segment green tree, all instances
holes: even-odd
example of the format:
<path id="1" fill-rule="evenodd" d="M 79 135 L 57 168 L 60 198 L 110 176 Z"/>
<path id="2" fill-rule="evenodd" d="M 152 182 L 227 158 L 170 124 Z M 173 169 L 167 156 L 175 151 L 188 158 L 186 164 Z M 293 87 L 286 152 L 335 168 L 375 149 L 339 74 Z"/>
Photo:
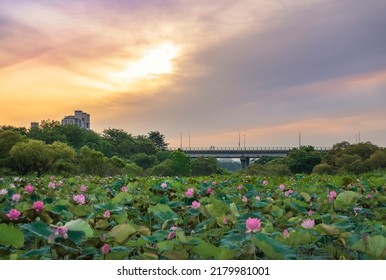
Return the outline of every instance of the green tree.
<path id="1" fill-rule="evenodd" d="M 190 176 L 191 174 L 191 164 L 190 157 L 185 153 L 179 150 L 172 152 L 170 157 L 171 161 L 170 165 L 173 172 L 173 175 L 180 176 Z"/>
<path id="2" fill-rule="evenodd" d="M 371 170 L 384 169 L 386 168 L 386 151 L 384 150 L 378 150 L 371 155 L 370 158 L 365 161 L 366 164 Z"/>
<path id="3" fill-rule="evenodd" d="M 345 151 L 346 154 L 353 155 L 358 155 L 364 160 L 369 159 L 372 154 L 378 150 L 379 150 L 379 147 L 375 145 L 370 142 L 365 142 L 367 143 L 363 143 L 353 144 L 347 147 L 347 148 Z"/>
<path id="4" fill-rule="evenodd" d="M 95 132 L 91 130 L 83 129 L 76 125 L 65 125 L 57 128 L 58 132 L 66 138 L 66 143 L 68 144 L 77 150 L 86 145 L 93 149 L 97 150 L 101 150 L 101 143 L 102 139 L 100 135 Z"/>
<path id="5" fill-rule="evenodd" d="M 144 153 L 148 155 L 155 155 L 157 151 L 155 144 L 145 136 L 141 135 L 135 137 L 134 153 Z"/>
<path id="6" fill-rule="evenodd" d="M 105 156 L 111 156 L 116 155 L 123 158 L 128 159 L 133 155 L 135 146 L 135 141 L 132 135 L 121 129 L 109 128 L 102 131 L 102 138 L 108 143 L 104 145 L 104 148 L 108 148 L 109 151 L 107 153 L 107 149 L 105 149 Z"/>
<path id="7" fill-rule="evenodd" d="M 139 166 L 134 163 L 128 163 L 130 164 L 126 164 L 126 165 L 123 171 L 124 171 L 124 175 L 125 174 L 132 177 L 142 176 L 143 174 L 143 169 Z"/>
<path id="8" fill-rule="evenodd" d="M 144 169 L 147 169 L 151 167 L 156 163 L 157 159 L 155 155 L 150 155 L 143 153 L 138 153 L 131 157 L 131 160 L 137 165 Z"/>
<path id="9" fill-rule="evenodd" d="M 298 173 L 304 173 L 308 174 L 311 173 L 315 165 L 319 164 L 321 161 L 322 155 L 318 152 L 316 152 L 312 146 L 303 146 L 299 148 L 291 150 L 288 154 L 287 160 L 290 171 L 295 174 Z"/>
<path id="10" fill-rule="evenodd" d="M 218 163 L 219 168 L 221 168 L 230 172 L 235 172 L 241 169 L 241 165 L 240 161 L 225 160 L 223 160 L 219 159 L 217 165 Z"/>
<path id="11" fill-rule="evenodd" d="M 158 131 L 150 131 L 148 134 L 148 139 L 153 142 L 155 146 L 159 149 L 164 151 L 165 150 L 167 149 L 168 143 L 165 142 L 165 136 Z"/>
<path id="12" fill-rule="evenodd" d="M 23 138 L 19 132 L 15 130 L 0 130 L 0 174 L 2 173 L 6 173 L 9 162 L 9 157 L 10 159 L 9 153 L 11 149 L 16 143 L 20 142 Z"/>
<path id="13" fill-rule="evenodd" d="M 106 172 L 109 175 L 123 175 L 124 173 L 124 169 L 127 163 L 126 162 L 124 159 L 120 158 L 117 156 L 113 156 L 107 161 Z"/>
<path id="14" fill-rule="evenodd" d="M 42 120 L 38 127 L 32 127 L 29 131 L 27 135 L 28 137 L 32 139 L 41 140 L 48 144 L 52 144 L 53 142 L 58 141 L 65 143 L 67 142 L 66 136 L 62 134 L 61 131 L 62 126 L 61 126 L 60 122 L 51 120 Z"/>
<path id="15" fill-rule="evenodd" d="M 79 161 L 80 169 L 81 173 L 86 174 L 104 176 L 107 172 L 106 167 L 108 163 L 108 158 L 107 158 L 100 152 L 89 148 L 89 147 L 85 146 L 80 149 L 79 156 Z"/>
<path id="16" fill-rule="evenodd" d="M 334 167 L 326 163 L 321 163 L 319 164 L 318 164 L 314 167 L 312 172 L 316 174 L 323 175 L 330 175 L 335 174 L 335 172 Z"/>
<path id="17" fill-rule="evenodd" d="M 68 161 L 74 161 L 76 154 L 75 150 L 66 144 L 59 142 L 55 142 L 52 144 L 47 144 L 39 140 L 27 140 L 29 141 L 16 143 L 9 152 L 11 162 L 12 162 L 11 166 L 19 175 L 25 175 L 35 171 L 38 177 L 53 169 L 59 162 Z"/>
<path id="18" fill-rule="evenodd" d="M 13 131 L 18 132 L 22 135 L 26 135 L 27 133 L 27 129 L 24 127 L 16 127 L 8 125 L 2 125 L 4 126 L 0 126 L 0 132 L 7 131 Z"/>
<path id="19" fill-rule="evenodd" d="M 149 170 L 149 175 L 158 176 L 171 176 L 175 175 L 175 174 L 172 168 L 172 160 L 170 159 L 166 159 L 166 160 L 153 167 L 150 169 Z"/>
<path id="20" fill-rule="evenodd" d="M 213 157 L 199 157 L 191 161 L 191 165 L 192 173 L 193 176 L 204 176 L 219 173 L 219 169 L 217 165 L 217 159 Z"/>

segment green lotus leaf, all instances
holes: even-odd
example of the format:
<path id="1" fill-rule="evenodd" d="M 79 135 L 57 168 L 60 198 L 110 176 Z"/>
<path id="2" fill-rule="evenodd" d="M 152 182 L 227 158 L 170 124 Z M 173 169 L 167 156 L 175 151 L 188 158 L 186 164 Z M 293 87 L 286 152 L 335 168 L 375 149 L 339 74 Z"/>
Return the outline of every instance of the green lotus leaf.
<path id="1" fill-rule="evenodd" d="M 76 219 L 78 220 L 73 220 L 66 223 L 65 226 L 67 226 L 69 230 L 76 231 L 80 231 L 84 232 L 86 238 L 92 237 L 93 235 L 93 231 L 90 225 L 85 221 L 81 219 Z"/>
<path id="2" fill-rule="evenodd" d="M 289 247 L 283 244 L 263 233 L 256 233 L 253 237 L 252 241 L 255 246 L 259 247 L 264 253 L 266 255 L 271 259 L 296 259 L 296 255 L 294 251 Z"/>
<path id="3" fill-rule="evenodd" d="M 357 202 L 360 196 L 359 193 L 351 191 L 344 191 L 337 196 L 334 202 L 334 205 L 336 209 L 346 208 L 351 207 Z"/>
<path id="4" fill-rule="evenodd" d="M 35 222 L 22 225 L 21 228 L 34 235 L 41 238 L 48 239 L 48 238 L 53 232 L 44 222 L 40 221 L 36 222 Z"/>
<path id="5" fill-rule="evenodd" d="M 222 201 L 215 199 L 211 199 L 211 203 L 206 205 L 205 204 L 205 208 L 212 217 L 219 217 L 223 216 L 228 212 L 228 208 L 226 204 Z"/>
<path id="6" fill-rule="evenodd" d="M 132 235 L 138 231 L 130 224 L 126 223 L 123 224 L 120 224 L 111 229 L 108 234 L 109 236 L 114 237 L 114 240 L 119 243 L 122 244 L 126 240 Z"/>
<path id="7" fill-rule="evenodd" d="M 170 206 L 166 204 L 161 204 L 159 203 L 154 206 L 150 206 L 148 209 L 149 212 L 155 214 L 153 213 L 160 212 L 164 212 L 162 213 L 169 212 L 173 212 L 173 211 L 170 207 Z"/>
<path id="8" fill-rule="evenodd" d="M 117 203 L 119 204 L 123 202 L 123 201 L 127 202 L 131 202 L 133 200 L 133 196 L 130 194 L 126 192 L 121 192 L 117 194 L 112 200 L 113 203 Z"/>
<path id="9" fill-rule="evenodd" d="M 340 229 L 334 225 L 329 225 L 322 223 L 323 224 L 319 224 L 314 228 L 323 235 L 339 235 L 340 233 Z"/>
<path id="10" fill-rule="evenodd" d="M 300 192 L 300 194 L 306 202 L 309 202 L 311 199 L 311 197 L 308 193 L 304 192 Z"/>
<path id="11" fill-rule="evenodd" d="M 23 232 L 19 229 L 15 228 L 13 225 L 1 224 L 0 225 L 0 244 L 8 246 L 11 246 L 15 248 L 19 248 L 19 247 L 23 246 L 25 239 L 24 241 L 24 236 Z"/>
<path id="12" fill-rule="evenodd" d="M 218 247 L 201 239 L 198 239 L 199 243 L 197 246 L 194 246 L 193 250 L 192 250 L 194 254 L 198 255 L 200 258 L 205 259 L 221 259 L 225 260 L 228 259 L 233 259 L 236 255 L 236 251 L 234 251 L 224 247 Z"/>
<path id="13" fill-rule="evenodd" d="M 376 236 L 367 237 L 363 237 L 357 242 L 351 246 L 352 251 L 353 250 L 357 250 L 365 253 L 371 257 L 378 259 L 385 259 L 386 257 L 386 239 L 384 236 L 380 235 L 376 235 Z"/>

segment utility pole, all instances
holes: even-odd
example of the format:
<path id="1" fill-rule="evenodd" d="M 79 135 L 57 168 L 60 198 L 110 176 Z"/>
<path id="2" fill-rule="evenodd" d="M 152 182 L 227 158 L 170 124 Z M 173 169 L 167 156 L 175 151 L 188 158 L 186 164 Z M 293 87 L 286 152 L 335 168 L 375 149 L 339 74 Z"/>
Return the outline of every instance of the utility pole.
<path id="1" fill-rule="evenodd" d="M 239 132 L 239 140 L 238 145 L 240 151 L 240 144 L 241 136 L 241 132 Z"/>
<path id="2" fill-rule="evenodd" d="M 182 137 L 183 133 L 181 131 L 180 138 L 180 147 L 182 151 Z"/>
<path id="3" fill-rule="evenodd" d="M 299 149 L 301 146 L 301 134 L 299 130 Z"/>
<path id="4" fill-rule="evenodd" d="M 191 138 L 189 133 L 189 149 L 191 149 Z"/>
<path id="5" fill-rule="evenodd" d="M 246 137 L 244 133 L 244 150 L 246 147 Z"/>

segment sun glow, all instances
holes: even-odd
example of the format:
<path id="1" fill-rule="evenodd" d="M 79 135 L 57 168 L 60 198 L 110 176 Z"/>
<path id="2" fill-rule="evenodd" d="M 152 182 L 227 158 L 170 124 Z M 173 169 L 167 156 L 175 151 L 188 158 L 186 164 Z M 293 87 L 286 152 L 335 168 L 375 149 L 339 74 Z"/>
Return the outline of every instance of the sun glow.
<path id="1" fill-rule="evenodd" d="M 130 85 L 137 82 L 145 80 L 147 81 L 161 78 L 165 75 L 173 73 L 173 61 L 179 53 L 179 49 L 175 45 L 168 43 L 163 44 L 149 50 L 144 51 L 140 59 L 135 61 L 132 61 L 126 64 L 122 70 L 115 72 L 110 72 L 108 75 L 109 80 L 116 86 L 123 87 Z"/>

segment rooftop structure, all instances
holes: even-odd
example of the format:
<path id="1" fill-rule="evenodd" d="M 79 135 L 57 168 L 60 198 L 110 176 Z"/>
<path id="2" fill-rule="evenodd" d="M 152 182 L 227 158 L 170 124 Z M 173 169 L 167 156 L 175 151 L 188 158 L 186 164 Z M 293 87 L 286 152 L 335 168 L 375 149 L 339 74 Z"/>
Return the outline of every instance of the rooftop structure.
<path id="1" fill-rule="evenodd" d="M 61 123 L 63 125 L 76 125 L 84 129 L 90 129 L 90 115 L 80 110 L 75 110 L 74 115 L 65 116 L 62 120 Z"/>

